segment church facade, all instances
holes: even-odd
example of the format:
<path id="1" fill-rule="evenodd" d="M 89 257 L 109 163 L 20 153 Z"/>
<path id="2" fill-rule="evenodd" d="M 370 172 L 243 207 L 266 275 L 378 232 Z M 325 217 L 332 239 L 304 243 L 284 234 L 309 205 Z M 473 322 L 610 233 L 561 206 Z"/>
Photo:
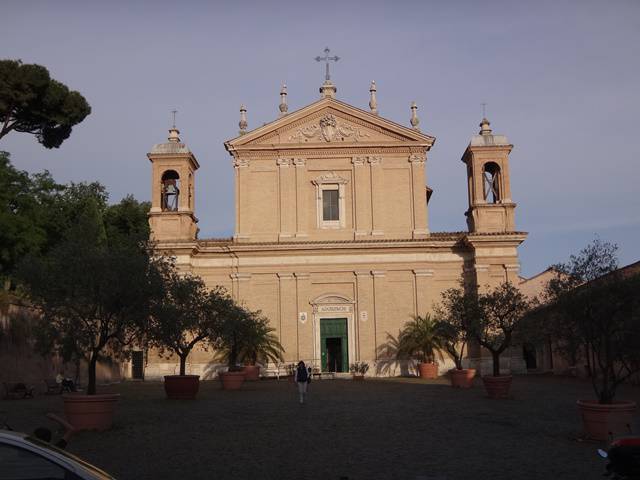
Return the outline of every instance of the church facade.
<path id="1" fill-rule="evenodd" d="M 366 361 L 371 365 L 370 374 L 394 373 L 393 359 L 386 358 L 386 345 L 413 316 L 431 312 L 445 289 L 458 286 L 462 276 L 484 287 L 508 280 L 518 282 L 519 263 L 517 249 L 527 235 L 515 230 L 515 206 L 510 193 L 509 158 L 512 146 L 503 135 L 494 135 L 484 118 L 480 133 L 472 137 L 461 158 L 461 182 L 466 170 L 468 190 L 467 232 L 435 232 L 430 229 L 428 211 L 431 191 L 427 186 L 428 156 L 436 138 L 419 131 L 415 103 L 412 107 L 411 126 L 401 126 L 377 114 L 374 83 L 371 88 L 370 110 L 360 109 L 336 99 L 336 87 L 329 79 L 320 87 L 320 100 L 289 114 L 283 88 L 279 119 L 248 132 L 244 106 L 241 110 L 241 135 L 225 143 L 235 175 L 235 235 L 228 239 L 199 239 L 195 206 L 197 160 L 172 128 L 168 142 L 154 146 L 148 156 L 152 166 L 152 208 L 149 215 L 152 234 L 159 250 L 175 257 L 179 268 L 202 277 L 209 286 L 223 285 L 237 301 L 268 316 L 285 350 L 285 362 L 302 360 L 323 370 L 346 372 L 351 362 Z M 177 362 L 149 355 L 145 368 L 146 378 L 175 373 Z M 206 375 L 211 353 L 193 352 L 190 359 L 189 372 Z M 478 349 L 470 349 L 468 363 L 486 372 L 491 361 Z M 523 368 L 522 355 L 514 351 L 506 366 L 515 372 Z"/>

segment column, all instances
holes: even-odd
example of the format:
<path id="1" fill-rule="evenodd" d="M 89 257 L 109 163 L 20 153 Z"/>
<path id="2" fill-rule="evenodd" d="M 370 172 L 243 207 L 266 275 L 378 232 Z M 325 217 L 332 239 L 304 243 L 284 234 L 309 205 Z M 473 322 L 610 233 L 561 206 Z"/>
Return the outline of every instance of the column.
<path id="1" fill-rule="evenodd" d="M 356 303 L 354 312 L 357 336 L 357 351 L 358 357 L 355 361 L 362 361 L 373 362 L 376 358 L 375 319 L 374 311 L 373 284 L 373 277 L 369 271 L 354 271 L 356 278 Z M 374 368 L 371 362 L 369 367 Z"/>
<path id="2" fill-rule="evenodd" d="M 384 184 L 382 166 L 382 157 L 378 156 L 371 156 L 367 159 L 370 166 L 371 186 L 372 228 L 371 235 L 376 236 L 380 236 L 384 234 L 383 228 L 384 214 L 384 204 L 385 200 L 384 195 Z"/>
<path id="3" fill-rule="evenodd" d="M 311 319 L 311 306 L 309 302 L 309 297 L 310 277 L 309 273 L 296 272 L 294 275 L 296 282 L 296 302 L 298 315 L 297 332 L 298 358 L 306 363 L 310 362 L 319 367 L 319 354 L 317 360 L 314 356 L 314 348 L 315 340 L 313 328 L 313 322 Z"/>
<path id="4" fill-rule="evenodd" d="M 425 186 L 425 164 L 426 156 L 423 154 L 413 154 L 408 158 L 411 165 L 411 172 L 413 212 L 413 238 L 425 238 L 429 233 L 427 219 L 426 191 Z"/>
<path id="5" fill-rule="evenodd" d="M 276 162 L 278 167 L 279 181 L 279 215 L 280 219 L 279 232 L 279 239 L 287 239 L 293 237 L 296 230 L 295 220 L 296 210 L 292 207 L 295 200 L 295 172 L 291 167 L 292 159 L 284 158 L 279 158 Z"/>
<path id="6" fill-rule="evenodd" d="M 414 276 L 415 292 L 416 306 L 415 304 L 416 314 L 422 316 L 430 310 L 431 306 L 437 299 L 431 298 L 430 283 L 434 273 L 433 269 L 418 269 L 413 270 Z"/>
<path id="7" fill-rule="evenodd" d="M 244 204 L 246 200 L 246 184 L 248 180 L 247 176 L 249 164 L 249 159 L 234 158 L 235 182 L 235 196 L 236 218 L 236 231 L 234 237 L 237 240 L 245 240 L 249 238 L 248 226 L 245 221 L 244 216 L 245 208 Z"/>
<path id="8" fill-rule="evenodd" d="M 306 231 L 306 223 L 308 219 L 309 212 L 309 208 L 306 204 L 306 198 L 305 194 L 307 187 L 305 180 L 306 175 L 305 160 L 304 158 L 294 158 L 293 162 L 295 166 L 296 186 L 296 237 L 306 237 L 309 235 Z"/>
<path id="9" fill-rule="evenodd" d="M 284 358 L 286 363 L 295 362 L 298 356 L 297 347 L 297 323 L 298 313 L 296 307 L 296 291 L 294 281 L 294 277 L 292 273 L 278 273 L 279 285 L 279 309 L 280 315 L 279 328 L 280 342 L 284 350 Z"/>
<path id="10" fill-rule="evenodd" d="M 369 235 L 371 230 L 371 202 L 369 170 L 366 166 L 367 157 L 352 157 L 353 171 L 353 210 L 355 218 L 354 231 L 354 238 L 359 238 Z"/>

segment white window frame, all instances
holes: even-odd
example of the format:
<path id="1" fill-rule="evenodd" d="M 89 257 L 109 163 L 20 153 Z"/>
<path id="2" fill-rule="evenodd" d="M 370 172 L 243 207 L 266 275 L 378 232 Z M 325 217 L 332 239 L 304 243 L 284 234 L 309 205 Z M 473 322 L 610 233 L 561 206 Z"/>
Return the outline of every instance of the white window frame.
<path id="1" fill-rule="evenodd" d="M 346 224 L 345 193 L 345 186 L 349 181 L 333 172 L 330 172 L 315 179 L 312 183 L 316 186 L 317 209 L 317 227 L 320 229 L 340 229 L 345 228 Z M 323 209 L 323 192 L 326 190 L 338 190 L 338 220 L 324 220 Z"/>

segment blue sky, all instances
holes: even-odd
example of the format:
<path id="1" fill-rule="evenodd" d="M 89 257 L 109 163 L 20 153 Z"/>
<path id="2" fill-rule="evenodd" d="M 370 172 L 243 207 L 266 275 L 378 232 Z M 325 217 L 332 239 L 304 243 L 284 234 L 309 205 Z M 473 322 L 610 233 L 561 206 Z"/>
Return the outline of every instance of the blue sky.
<path id="1" fill-rule="evenodd" d="M 465 230 L 466 174 L 460 158 L 472 134 L 477 132 L 484 101 L 495 133 L 506 134 L 515 146 L 511 156 L 512 195 L 517 204 L 516 227 L 531 234 L 520 250 L 523 275 L 531 276 L 583 247 L 597 235 L 620 246 L 620 264 L 639 260 L 640 226 L 638 113 L 640 104 L 640 1 L 451 1 L 369 1 L 117 2 L 40 2 L 8 0 L 2 3 L 0 19 L 0 56 L 46 65 L 55 78 L 82 92 L 94 110 L 58 150 L 45 150 L 30 135 L 13 133 L 0 141 L 0 149 L 10 151 L 16 167 L 33 172 L 48 168 L 59 182 L 97 180 L 106 185 L 114 202 L 130 192 L 142 200 L 150 197 L 150 165 L 145 155 L 154 143 L 165 141 L 172 108 L 177 108 L 181 136 L 202 164 L 197 176 L 196 205 L 202 237 L 225 236 L 233 233 L 233 168 L 222 142 L 236 136 L 240 103 L 247 105 L 250 129 L 277 118 L 280 83 L 288 83 L 290 112 L 316 100 L 324 68 L 313 60 L 328 45 L 341 59 L 331 73 L 342 101 L 367 109 L 369 82 L 376 79 L 380 114 L 408 126 L 411 100 L 418 102 L 422 131 L 437 137 L 427 163 L 428 183 L 435 191 L 430 204 L 431 231 Z"/>

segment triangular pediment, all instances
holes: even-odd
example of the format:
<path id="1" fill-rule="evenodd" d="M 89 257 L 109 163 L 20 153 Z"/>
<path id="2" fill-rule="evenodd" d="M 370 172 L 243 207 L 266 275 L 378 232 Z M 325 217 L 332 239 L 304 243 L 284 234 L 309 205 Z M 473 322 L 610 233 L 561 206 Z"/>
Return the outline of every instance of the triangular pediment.
<path id="1" fill-rule="evenodd" d="M 398 124 L 340 101 L 330 98 L 324 98 L 319 101 L 238 137 L 225 143 L 228 150 L 258 148 L 262 149 L 271 145 L 281 148 L 299 148 L 353 145 L 372 146 L 387 146 L 403 144 L 430 147 L 435 139 L 416 130 Z"/>

